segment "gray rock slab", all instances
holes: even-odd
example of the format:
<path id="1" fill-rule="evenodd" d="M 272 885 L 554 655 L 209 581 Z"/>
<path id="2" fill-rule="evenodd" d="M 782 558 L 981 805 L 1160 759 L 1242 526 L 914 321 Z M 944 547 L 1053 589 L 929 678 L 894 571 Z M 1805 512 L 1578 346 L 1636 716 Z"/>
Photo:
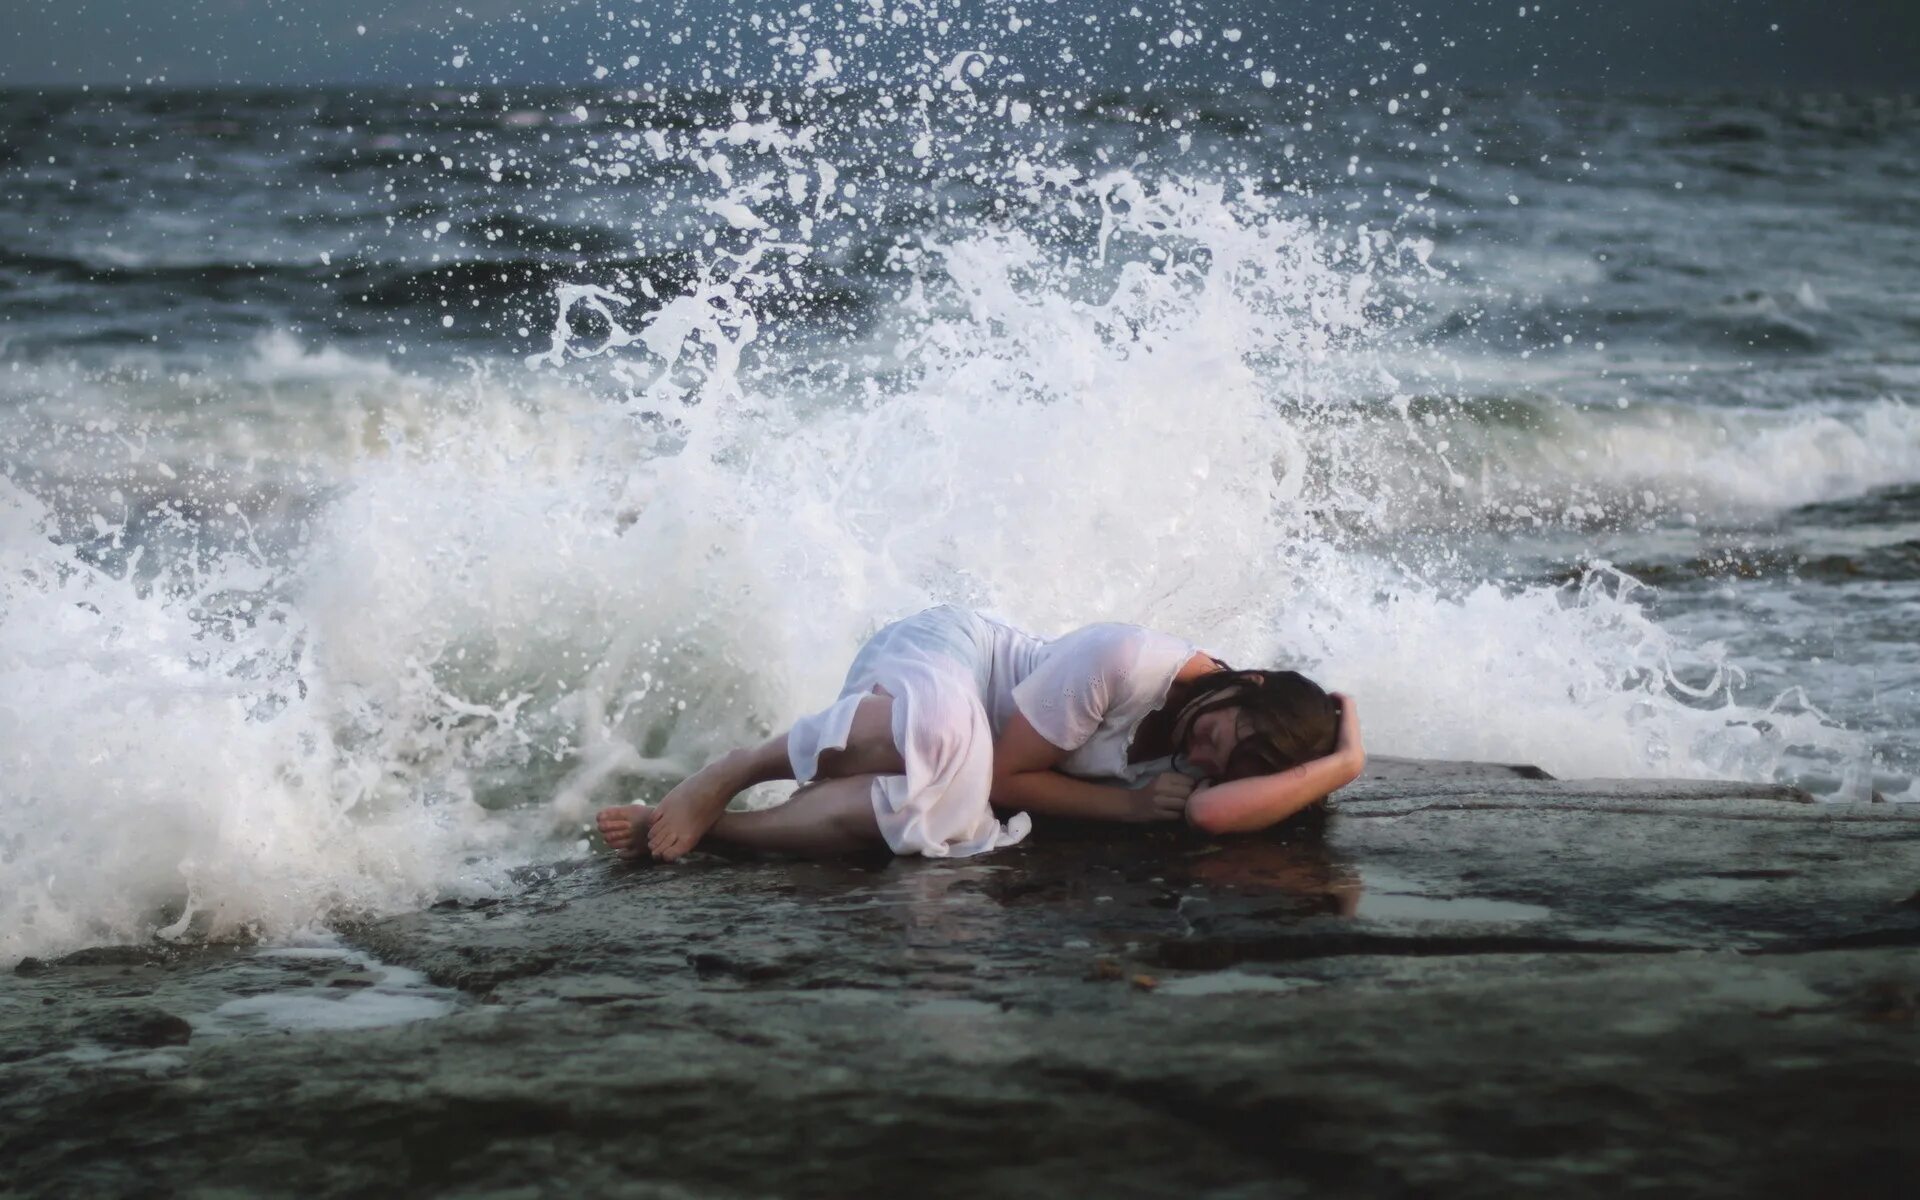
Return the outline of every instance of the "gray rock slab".
<path id="1" fill-rule="evenodd" d="M 1371 754 L 1362 779 L 1369 782 L 1387 781 L 1406 784 L 1417 784 L 1442 780 L 1464 780 L 1497 781 L 1511 779 L 1547 780 L 1553 777 L 1537 766 L 1525 764 L 1500 764 L 1464 761 L 1405 758 Z"/>
<path id="2" fill-rule="evenodd" d="M 1510 1195 L 1521 1189 L 1573 1194 L 1910 1195 L 1920 1150 L 1920 811 L 1896 805 L 1826 806 L 1787 790 L 1716 784 L 1556 782 L 1526 768 L 1387 763 L 1343 794 L 1335 808 L 1262 836 L 1213 840 L 1179 829 L 1040 828 L 1025 846 L 971 861 L 734 862 L 703 855 L 671 868 L 576 861 L 532 872 L 513 899 L 436 907 L 345 931 L 379 968 L 311 962 L 270 977 L 246 954 L 216 949 L 164 959 L 103 955 L 37 964 L 0 985 L 0 1158 L 20 1194 L 223 1192 L 724 1195 Z M 405 1022 L 235 1035 L 200 1014 L 245 988 L 318 1002 L 385 1002 Z M 115 1011 L 166 1037 L 101 1036 Z"/>

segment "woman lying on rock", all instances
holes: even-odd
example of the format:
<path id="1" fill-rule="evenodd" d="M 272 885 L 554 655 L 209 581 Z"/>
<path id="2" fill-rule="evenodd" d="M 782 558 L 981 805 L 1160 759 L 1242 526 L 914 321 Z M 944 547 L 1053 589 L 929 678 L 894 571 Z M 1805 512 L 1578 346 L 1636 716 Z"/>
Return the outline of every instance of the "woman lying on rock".
<path id="1" fill-rule="evenodd" d="M 672 789 L 657 807 L 624 804 L 598 812 L 599 831 L 623 856 L 678 860 L 707 838 L 737 847 L 810 856 L 833 855 L 886 843 L 895 853 L 942 857 L 975 855 L 1022 840 L 1031 828 L 1028 814 L 1114 821 L 1185 820 L 1214 833 L 1259 830 L 1290 817 L 1357 777 L 1366 762 L 1354 704 L 1292 671 L 1234 671 L 1182 639 L 1129 624 L 1096 624 L 1047 641 L 965 609 L 943 605 L 882 628 L 857 654 L 838 702 L 756 747 L 731 750 Z M 786 803 L 759 811 L 727 812 L 729 800 L 750 786 L 785 778 L 804 784 Z M 1015 813 L 1003 824 L 994 809 Z"/>

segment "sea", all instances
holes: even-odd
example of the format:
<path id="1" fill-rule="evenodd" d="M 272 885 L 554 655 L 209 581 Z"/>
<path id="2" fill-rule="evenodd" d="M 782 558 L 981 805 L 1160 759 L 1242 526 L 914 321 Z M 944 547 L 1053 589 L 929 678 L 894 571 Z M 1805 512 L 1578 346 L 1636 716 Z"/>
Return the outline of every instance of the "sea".
<path id="1" fill-rule="evenodd" d="M 935 602 L 973 604 L 1045 635 L 1108 619 L 1184 634 L 1235 665 L 1292 666 L 1355 698 L 1374 753 L 1532 763 L 1560 777 L 1681 777 L 1793 783 L 1830 802 L 1920 799 L 1920 102 L 1899 94 L 1565 92 L 1464 87 L 1392 47 L 1338 79 L 1251 58 L 1230 79 L 1036 82 L 979 31 L 807 25 L 805 7 L 758 30 L 786 52 L 764 78 L 649 74 L 612 52 L 594 86 L 560 89 L 490 83 L 270 89 L 121 86 L 0 92 L 0 962 L 110 942 L 285 941 L 351 918 L 512 891 L 531 865 L 586 857 L 595 806 L 653 797 L 718 749 L 766 736 L 833 697 L 856 646 L 881 623 Z M 1238 63 L 1231 29 L 1197 33 Z"/>

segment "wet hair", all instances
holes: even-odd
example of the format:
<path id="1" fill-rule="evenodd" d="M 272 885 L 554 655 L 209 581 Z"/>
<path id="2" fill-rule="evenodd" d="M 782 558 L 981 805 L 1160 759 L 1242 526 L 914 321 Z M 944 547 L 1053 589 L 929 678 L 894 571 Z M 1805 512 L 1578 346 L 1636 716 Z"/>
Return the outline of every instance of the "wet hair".
<path id="1" fill-rule="evenodd" d="M 1334 752 L 1340 724 L 1340 705 L 1319 685 L 1296 671 L 1237 670 L 1226 668 L 1192 680 L 1189 692 L 1173 723 L 1172 737 L 1177 762 L 1195 721 L 1208 712 L 1231 707 L 1240 708 L 1241 735 L 1219 778 L 1220 782 L 1280 772 Z"/>

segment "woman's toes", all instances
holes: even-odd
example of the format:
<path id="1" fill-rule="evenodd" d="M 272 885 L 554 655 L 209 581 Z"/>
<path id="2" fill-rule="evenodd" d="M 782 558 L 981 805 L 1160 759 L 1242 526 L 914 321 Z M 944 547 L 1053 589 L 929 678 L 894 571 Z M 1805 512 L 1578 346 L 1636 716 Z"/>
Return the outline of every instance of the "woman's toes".
<path id="1" fill-rule="evenodd" d="M 633 857 L 636 852 L 637 835 L 649 824 L 648 809 L 639 805 L 613 807 L 601 810 L 597 816 L 598 830 L 608 846 L 619 852 L 622 857 Z"/>
<path id="2" fill-rule="evenodd" d="M 613 807 L 601 810 L 597 816 L 597 825 L 602 836 L 609 846 L 624 853 L 631 852 L 638 832 L 649 824 L 649 810 L 640 805 Z"/>

